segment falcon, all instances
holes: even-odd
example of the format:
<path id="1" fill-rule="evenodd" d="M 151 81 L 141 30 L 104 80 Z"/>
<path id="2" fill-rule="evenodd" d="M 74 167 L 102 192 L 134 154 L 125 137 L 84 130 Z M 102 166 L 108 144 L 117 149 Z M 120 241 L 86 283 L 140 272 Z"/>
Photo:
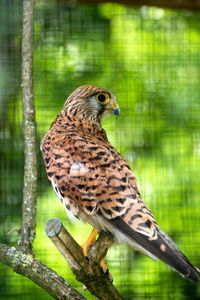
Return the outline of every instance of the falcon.
<path id="1" fill-rule="evenodd" d="M 199 269 L 192 265 L 171 239 L 159 226 L 156 222 L 151 212 L 142 200 L 137 185 L 135 176 L 126 161 L 109 142 L 106 133 L 101 124 L 104 117 L 111 114 L 117 116 L 121 113 L 114 95 L 104 88 L 90 85 L 83 85 L 76 89 L 68 98 L 64 104 L 63 109 L 52 124 L 49 130 L 41 142 L 41 148 L 48 178 L 49 178 L 58 197 L 62 202 L 69 216 L 74 216 L 90 224 L 95 227 L 84 248 L 84 253 L 87 253 L 88 245 L 94 242 L 98 231 L 103 230 L 112 233 L 116 241 L 121 243 L 124 242 L 137 249 L 153 259 L 162 261 L 192 281 L 200 281 Z"/>

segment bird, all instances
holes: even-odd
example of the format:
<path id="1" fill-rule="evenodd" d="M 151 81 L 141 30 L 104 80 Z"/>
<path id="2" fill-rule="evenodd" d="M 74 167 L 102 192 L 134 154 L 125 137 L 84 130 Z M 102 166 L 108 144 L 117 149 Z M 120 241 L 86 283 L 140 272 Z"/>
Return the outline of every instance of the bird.
<path id="1" fill-rule="evenodd" d="M 62 109 L 41 142 L 41 149 L 47 174 L 57 195 L 67 212 L 69 218 L 77 218 L 92 225 L 94 229 L 84 248 L 85 254 L 90 244 L 94 242 L 99 231 L 103 230 L 111 233 L 118 243 L 128 243 L 131 247 L 140 251 L 154 260 L 161 260 L 183 276 L 195 282 L 200 282 L 200 271 L 197 267 L 193 266 L 172 240 L 160 227 L 155 220 L 153 215 L 143 201 L 137 185 L 136 178 L 125 159 L 112 145 L 109 141 L 106 132 L 102 127 L 102 120 L 109 115 L 119 116 L 120 109 L 115 97 L 109 90 L 93 85 L 83 85 L 74 90 L 66 100 Z"/>

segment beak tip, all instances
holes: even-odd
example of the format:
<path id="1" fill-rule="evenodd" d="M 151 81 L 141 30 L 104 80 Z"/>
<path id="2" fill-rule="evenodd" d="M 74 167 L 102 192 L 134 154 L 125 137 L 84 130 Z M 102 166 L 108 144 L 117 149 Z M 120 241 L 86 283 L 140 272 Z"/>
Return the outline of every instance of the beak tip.
<path id="1" fill-rule="evenodd" d="M 113 109 L 113 114 L 117 116 L 121 115 L 120 114 L 120 108 L 118 107 Z"/>

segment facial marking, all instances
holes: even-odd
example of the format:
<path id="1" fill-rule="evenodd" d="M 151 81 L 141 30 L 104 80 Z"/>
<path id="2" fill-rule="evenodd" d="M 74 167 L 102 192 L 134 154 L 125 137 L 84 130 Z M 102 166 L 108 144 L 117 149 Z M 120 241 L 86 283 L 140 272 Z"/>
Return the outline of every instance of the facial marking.
<path id="1" fill-rule="evenodd" d="M 100 109 L 100 105 L 97 101 L 95 96 L 92 96 L 90 99 L 90 103 L 93 108 L 93 109 L 98 111 Z"/>

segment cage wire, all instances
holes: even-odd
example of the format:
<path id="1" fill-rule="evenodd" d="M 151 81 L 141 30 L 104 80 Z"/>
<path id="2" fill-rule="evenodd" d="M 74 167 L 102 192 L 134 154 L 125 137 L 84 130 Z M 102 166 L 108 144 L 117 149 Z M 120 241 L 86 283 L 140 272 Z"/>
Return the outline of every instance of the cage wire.
<path id="1" fill-rule="evenodd" d="M 112 91 L 117 97 L 122 114 L 118 120 L 112 117 L 106 119 L 103 125 L 111 142 L 127 159 L 138 179 L 139 188 L 143 198 L 163 230 L 169 234 L 194 265 L 199 265 L 200 258 L 199 181 L 200 159 L 200 103 L 199 99 L 200 89 L 200 33 L 199 12 L 184 10 L 174 10 L 149 7 L 138 8 L 108 3 L 97 5 L 83 5 L 46 0 L 36 2 L 34 65 L 35 102 L 38 134 L 39 186 L 36 239 L 34 245 L 34 250 L 39 259 L 55 270 L 81 292 L 82 286 L 74 278 L 66 263 L 45 235 L 44 228 L 46 221 L 54 216 L 59 217 L 77 241 L 81 244 L 90 232 L 90 226 L 79 222 L 73 224 L 69 222 L 47 179 L 39 150 L 39 143 L 60 110 L 67 96 L 77 87 L 84 84 L 92 84 L 104 87 Z M 23 178 L 23 146 L 21 118 L 21 90 L 20 86 L 22 6 L 22 0 L 1 0 L 0 9 L 1 20 L 0 33 L 1 41 L 0 74 L 1 160 L 1 211 L 1 242 L 15 245 L 17 238 L 16 234 L 6 235 L 9 230 L 20 226 Z M 148 300 L 152 299 L 167 300 L 179 300 L 200 299 L 200 286 L 185 280 L 163 263 L 153 261 L 125 245 L 116 245 L 109 250 L 107 261 L 116 286 L 125 299 Z M 1 299 L 52 299 L 49 295 L 29 280 L 14 273 L 7 267 L 0 264 L 0 291 Z M 84 296 L 88 299 L 95 299 L 86 290 Z"/>

